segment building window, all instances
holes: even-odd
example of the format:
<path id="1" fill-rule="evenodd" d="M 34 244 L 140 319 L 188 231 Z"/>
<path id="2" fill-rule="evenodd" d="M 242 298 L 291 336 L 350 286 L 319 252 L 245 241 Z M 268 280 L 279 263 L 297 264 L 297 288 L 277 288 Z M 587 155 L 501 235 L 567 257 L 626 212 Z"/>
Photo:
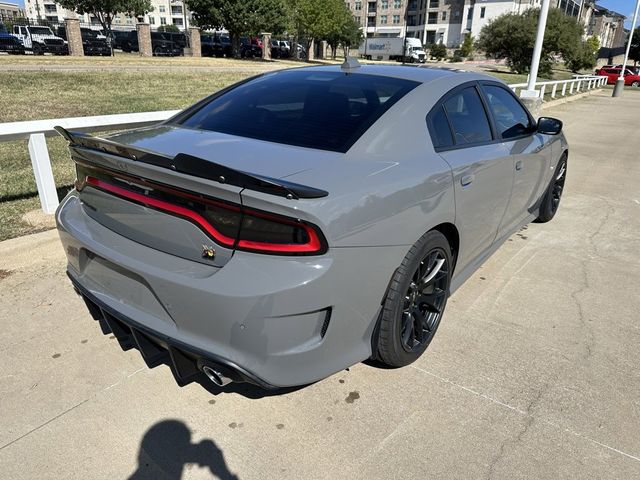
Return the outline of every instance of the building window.
<path id="1" fill-rule="evenodd" d="M 397 9 L 401 8 L 402 6 L 402 0 L 394 0 L 394 8 Z"/>
<path id="2" fill-rule="evenodd" d="M 171 11 L 172 15 L 182 15 L 182 7 L 180 6 L 171 6 Z"/>
<path id="3" fill-rule="evenodd" d="M 160 20 L 161 25 L 165 25 L 167 24 L 166 19 L 165 17 L 161 17 Z"/>
<path id="4" fill-rule="evenodd" d="M 369 13 L 373 13 L 376 12 L 377 8 L 377 3 L 375 2 L 368 2 L 368 11 Z"/>
<path id="5" fill-rule="evenodd" d="M 416 16 L 414 15 L 409 15 L 407 18 L 407 25 L 410 26 L 416 26 Z"/>
<path id="6" fill-rule="evenodd" d="M 381 9 L 385 10 L 389 8 L 389 0 L 382 0 L 381 3 Z"/>
<path id="7" fill-rule="evenodd" d="M 429 8 L 433 9 L 434 8 L 439 8 L 439 0 L 431 0 L 430 5 L 429 3 Z"/>
<path id="8" fill-rule="evenodd" d="M 438 13 L 436 12 L 429 12 L 428 15 L 428 19 L 427 23 L 430 24 L 436 24 L 438 23 L 437 20 Z"/>
<path id="9" fill-rule="evenodd" d="M 182 26 L 183 24 L 183 19 L 181 18 L 173 18 L 173 24 L 178 26 Z"/>
<path id="10" fill-rule="evenodd" d="M 382 25 L 386 25 L 387 23 L 387 15 L 381 15 L 380 20 L 380 24 Z"/>
<path id="11" fill-rule="evenodd" d="M 480 18 L 483 19 L 485 18 L 486 8 L 487 7 L 481 7 L 480 14 Z"/>
<path id="12" fill-rule="evenodd" d="M 154 25 L 155 23 L 155 18 L 153 17 L 149 17 L 149 23 L 150 25 Z"/>
<path id="13" fill-rule="evenodd" d="M 409 0 L 408 6 L 408 10 L 410 11 L 417 10 L 417 0 Z"/>
<path id="14" fill-rule="evenodd" d="M 357 1 L 359 2 L 355 2 L 355 10 L 357 11 L 361 11 L 362 9 L 362 2 L 361 2 Z"/>
<path id="15" fill-rule="evenodd" d="M 165 6 L 163 5 L 161 5 L 157 8 L 159 8 L 159 12 L 161 13 L 165 13 Z"/>
<path id="16" fill-rule="evenodd" d="M 354 19 L 357 24 L 360 25 L 362 24 L 361 19 L 361 17 L 359 16 L 354 16 Z"/>
<path id="17" fill-rule="evenodd" d="M 427 31 L 426 34 L 426 44 L 435 44 L 436 38 L 436 31 Z"/>
<path id="18" fill-rule="evenodd" d="M 368 17 L 367 20 L 367 27 L 375 27 L 376 25 L 376 17 Z"/>
<path id="19" fill-rule="evenodd" d="M 400 22 L 400 15 L 393 15 L 392 19 L 392 23 L 395 24 L 399 24 Z"/>
<path id="20" fill-rule="evenodd" d="M 448 12 L 444 11 L 442 13 L 442 21 L 446 21 L 447 19 L 447 13 Z"/>

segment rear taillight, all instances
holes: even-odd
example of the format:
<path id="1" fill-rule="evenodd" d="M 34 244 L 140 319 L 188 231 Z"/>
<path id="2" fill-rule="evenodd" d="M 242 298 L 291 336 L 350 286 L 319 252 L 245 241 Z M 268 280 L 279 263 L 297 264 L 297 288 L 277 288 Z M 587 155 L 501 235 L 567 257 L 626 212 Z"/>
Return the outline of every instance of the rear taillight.
<path id="1" fill-rule="evenodd" d="M 286 255 L 317 255 L 327 252 L 327 242 L 318 227 L 302 220 L 252 209 L 208 198 L 201 195 L 183 191 L 113 172 L 84 167 L 79 167 L 76 188 L 80 191 L 86 186 L 93 187 L 130 201 L 183 218 L 193 223 L 217 243 L 225 247 L 259 253 Z"/>

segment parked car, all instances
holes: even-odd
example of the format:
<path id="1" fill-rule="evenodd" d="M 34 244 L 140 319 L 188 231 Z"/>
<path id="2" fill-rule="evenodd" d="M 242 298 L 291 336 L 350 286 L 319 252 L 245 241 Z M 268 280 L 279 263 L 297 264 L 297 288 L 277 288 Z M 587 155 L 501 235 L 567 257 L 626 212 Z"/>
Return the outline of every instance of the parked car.
<path id="1" fill-rule="evenodd" d="M 100 35 L 96 30 L 86 27 L 80 27 L 84 55 L 89 56 L 111 56 L 111 49 L 104 35 Z M 56 32 L 58 36 L 68 42 L 65 25 L 59 25 Z"/>
<path id="2" fill-rule="evenodd" d="M 633 74 L 637 75 L 640 74 L 640 66 L 638 66 L 626 65 L 626 69 L 630 70 Z M 616 65 L 616 68 L 620 68 L 620 70 L 623 66 L 621 63 L 620 65 Z"/>
<path id="3" fill-rule="evenodd" d="M 240 40 L 240 54 L 241 58 L 262 58 L 262 43 L 259 39 L 250 38 L 252 39 L 242 38 Z"/>
<path id="4" fill-rule="evenodd" d="M 132 34 L 135 34 L 137 43 L 137 31 L 128 31 L 114 30 L 110 33 L 112 33 L 113 49 L 119 49 L 125 51 L 126 45 L 129 45 L 131 41 L 130 39 Z M 130 47 L 128 51 L 131 51 Z"/>
<path id="5" fill-rule="evenodd" d="M 57 55 L 68 55 L 68 45 L 63 39 L 53 33 L 51 29 L 47 26 L 21 25 L 13 25 L 13 35 L 20 40 L 26 50 L 30 51 L 36 55 L 42 55 L 45 53 L 49 53 Z"/>
<path id="6" fill-rule="evenodd" d="M 166 32 L 151 32 L 152 51 L 154 56 L 178 56 L 183 55 L 183 47 L 181 47 L 172 40 L 170 35 Z M 139 51 L 137 31 L 130 31 L 127 39 L 120 39 L 119 41 L 123 52 L 135 52 Z"/>
<path id="7" fill-rule="evenodd" d="M 201 50 L 203 56 L 216 57 L 232 57 L 232 46 L 229 36 L 213 34 L 214 35 L 203 34 L 201 37 Z"/>
<path id="8" fill-rule="evenodd" d="M 394 367 L 407 365 L 421 356 L 435 335 L 449 297 L 509 237 L 530 221 L 549 222 L 558 210 L 567 171 L 568 148 L 559 119 L 534 119 L 505 83 L 475 72 L 395 66 L 361 66 L 351 58 L 345 65 L 281 70 L 238 83 L 195 104 L 162 124 L 99 138 L 56 128 L 69 142 L 77 170 L 76 186 L 61 203 L 55 217 L 68 263 L 68 277 L 106 333 L 113 332 L 123 348 L 137 347 L 150 364 L 166 361 L 181 385 L 206 374 L 217 386 L 244 380 L 267 388 L 309 384 L 371 357 Z"/>
<path id="9" fill-rule="evenodd" d="M 24 46 L 20 40 L 7 32 L 6 27 L 0 22 L 0 52 L 5 52 L 9 54 L 25 54 L 25 50 Z"/>
<path id="10" fill-rule="evenodd" d="M 620 76 L 622 69 L 621 67 L 609 67 L 605 66 L 595 71 L 596 75 L 607 76 L 607 84 L 615 84 Z M 640 75 L 633 73 L 633 71 L 627 68 L 624 75 L 624 82 L 625 86 L 640 87 Z"/>

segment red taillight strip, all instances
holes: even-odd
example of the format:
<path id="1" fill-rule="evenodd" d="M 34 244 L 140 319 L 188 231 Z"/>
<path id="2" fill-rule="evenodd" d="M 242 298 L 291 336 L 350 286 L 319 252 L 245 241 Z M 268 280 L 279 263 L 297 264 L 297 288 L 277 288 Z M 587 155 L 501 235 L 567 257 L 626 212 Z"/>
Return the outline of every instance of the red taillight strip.
<path id="1" fill-rule="evenodd" d="M 236 240 L 224 235 L 217 230 L 203 217 L 192 210 L 141 194 L 116 186 L 104 181 L 91 176 L 86 176 L 84 183 L 126 199 L 152 207 L 184 218 L 196 224 L 222 245 L 233 249 Z"/>
<path id="2" fill-rule="evenodd" d="M 79 192 L 86 185 L 106 191 L 122 198 L 146 205 L 184 218 L 196 224 L 217 242 L 228 248 L 234 248 L 262 253 L 280 253 L 284 254 L 309 253 L 320 253 L 326 248 L 315 228 L 310 225 L 290 219 L 281 218 L 260 212 L 242 209 L 225 205 L 212 201 L 204 201 L 234 211 L 242 211 L 243 215 L 259 217 L 272 221 L 296 226 L 304 228 L 310 240 L 304 244 L 278 244 L 248 240 L 240 238 L 238 241 L 221 233 L 202 216 L 190 209 L 167 202 L 122 188 L 92 176 L 86 176 L 84 181 L 76 181 L 76 188 Z M 198 200 L 204 200 L 193 195 L 167 188 L 161 189 L 183 197 Z M 240 237 L 242 236 L 242 227 L 240 227 Z M 150 186 L 156 186 L 143 182 Z"/>

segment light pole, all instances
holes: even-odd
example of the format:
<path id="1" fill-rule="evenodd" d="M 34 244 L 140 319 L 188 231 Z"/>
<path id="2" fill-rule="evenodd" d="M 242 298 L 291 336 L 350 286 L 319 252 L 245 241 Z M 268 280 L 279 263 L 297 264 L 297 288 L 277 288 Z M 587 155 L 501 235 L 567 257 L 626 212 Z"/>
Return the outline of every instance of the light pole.
<path id="1" fill-rule="evenodd" d="M 538 93 L 535 89 L 535 85 L 537 78 L 545 32 L 549 8 L 550 0 L 542 0 L 540 15 L 538 23 L 537 32 L 531 64 L 529 78 L 527 88 L 526 90 L 521 91 L 521 97 L 526 98 L 538 98 Z"/>
<path id="2" fill-rule="evenodd" d="M 632 42 L 637 19 L 640 6 L 640 0 L 637 0 L 628 41 L 625 56 L 620 75 L 616 82 L 612 96 L 617 97 L 621 95 L 624 89 L 624 76 Z"/>

